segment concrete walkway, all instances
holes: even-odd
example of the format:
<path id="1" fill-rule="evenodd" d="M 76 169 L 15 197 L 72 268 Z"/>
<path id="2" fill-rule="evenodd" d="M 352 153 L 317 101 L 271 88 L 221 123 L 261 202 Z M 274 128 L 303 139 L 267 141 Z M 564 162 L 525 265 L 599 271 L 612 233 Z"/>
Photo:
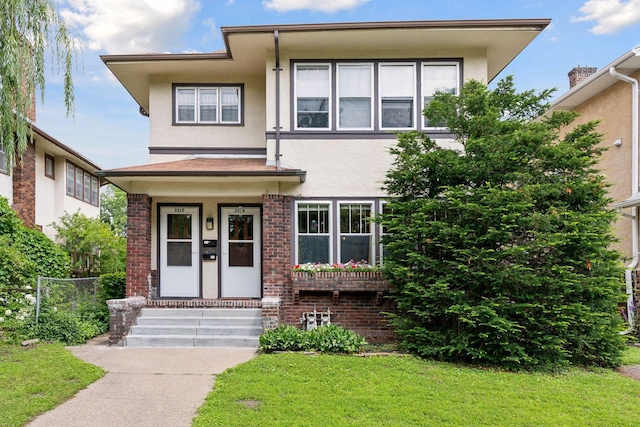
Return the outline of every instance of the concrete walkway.
<path id="1" fill-rule="evenodd" d="M 63 404 L 35 418 L 28 426 L 37 427 L 63 426 L 68 427 L 109 427 L 116 426 L 147 427 L 173 427 L 190 426 L 197 409 L 211 390 L 216 376 L 229 368 L 249 360 L 256 355 L 256 349 L 238 348 L 143 348 L 109 347 L 104 336 L 83 345 L 69 348 L 76 357 L 105 369 L 106 375 Z"/>

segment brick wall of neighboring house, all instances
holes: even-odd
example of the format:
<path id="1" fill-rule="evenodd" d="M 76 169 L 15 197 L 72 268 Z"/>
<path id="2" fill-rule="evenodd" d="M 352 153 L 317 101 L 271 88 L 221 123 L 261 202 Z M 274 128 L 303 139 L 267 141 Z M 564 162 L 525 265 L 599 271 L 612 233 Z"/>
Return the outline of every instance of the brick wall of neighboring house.
<path id="1" fill-rule="evenodd" d="M 150 298 L 150 288 L 149 284 L 151 276 L 151 197 L 145 194 L 127 194 L 128 203 L 127 236 L 127 271 L 126 296 L 142 296 L 146 298 Z"/>
<path id="2" fill-rule="evenodd" d="M 35 227 L 36 172 L 36 163 L 35 144 L 30 143 L 22 154 L 22 158 L 18 160 L 17 164 L 12 173 L 13 187 L 13 208 L 22 220 L 25 226 L 31 228 Z"/>

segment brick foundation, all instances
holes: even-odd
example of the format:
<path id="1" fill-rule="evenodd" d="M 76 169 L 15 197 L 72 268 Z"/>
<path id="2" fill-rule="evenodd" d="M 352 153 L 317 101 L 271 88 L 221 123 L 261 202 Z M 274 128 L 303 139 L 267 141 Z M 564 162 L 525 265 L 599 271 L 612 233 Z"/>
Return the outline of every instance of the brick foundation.
<path id="1" fill-rule="evenodd" d="M 141 296 L 147 298 L 151 298 L 151 286 L 154 277 L 151 268 L 151 198 L 145 194 L 128 194 L 127 245 L 127 271 L 126 296 Z"/>
<path id="2" fill-rule="evenodd" d="M 22 155 L 22 159 L 19 159 L 12 173 L 13 189 L 13 203 L 12 207 L 22 220 L 24 225 L 29 228 L 35 228 L 35 212 L 36 178 L 36 163 L 35 144 L 29 143 Z"/>
<path id="3" fill-rule="evenodd" d="M 137 318 L 140 314 L 141 310 L 146 304 L 146 299 L 143 297 L 130 297 L 130 298 L 111 300 L 107 301 L 110 317 L 109 345 L 114 345 L 123 346 L 125 337 L 131 328 L 135 323 Z"/>

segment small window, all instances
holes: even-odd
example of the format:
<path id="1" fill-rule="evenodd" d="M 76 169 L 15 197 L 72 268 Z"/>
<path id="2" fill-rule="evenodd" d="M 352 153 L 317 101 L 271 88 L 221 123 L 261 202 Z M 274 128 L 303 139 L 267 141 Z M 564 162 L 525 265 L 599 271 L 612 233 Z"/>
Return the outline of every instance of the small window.
<path id="1" fill-rule="evenodd" d="M 383 129 L 401 129 L 414 128 L 415 106 L 415 67 L 412 62 L 411 64 L 380 64 L 379 73 L 380 127 Z"/>
<path id="2" fill-rule="evenodd" d="M 99 206 L 99 181 L 96 176 L 69 162 L 67 162 L 66 171 L 67 171 L 66 184 L 66 194 L 77 199 L 96 206 Z"/>
<path id="3" fill-rule="evenodd" d="M 241 86 L 204 86 L 190 87 L 176 86 L 175 99 L 175 123 L 180 124 L 241 124 Z"/>
<path id="4" fill-rule="evenodd" d="M 54 157 L 45 153 L 45 157 L 44 170 L 45 176 L 51 178 L 51 179 L 55 179 L 55 168 Z"/>
<path id="5" fill-rule="evenodd" d="M 458 96 L 459 80 L 458 63 L 425 63 L 422 67 L 422 84 L 423 108 L 425 108 L 434 97 L 436 93 L 447 93 Z M 426 117 L 424 117 L 424 127 L 443 127 L 444 123 L 429 123 Z"/>
<path id="6" fill-rule="evenodd" d="M 329 112 L 331 87 L 330 72 L 330 66 L 327 64 L 316 65 L 296 64 L 296 103 L 295 107 L 296 111 L 296 128 L 301 129 L 330 129 L 330 116 Z"/>
<path id="7" fill-rule="evenodd" d="M 338 64 L 338 128 L 343 129 L 372 129 L 373 113 L 372 101 L 373 87 L 373 75 L 372 64 Z"/>
<path id="8" fill-rule="evenodd" d="M 363 260 L 372 263 L 372 236 L 371 223 L 372 205 L 369 203 L 341 203 L 339 216 L 340 220 L 340 262 L 345 263 L 351 261 L 359 262 Z"/>
<path id="9" fill-rule="evenodd" d="M 1 173 L 5 173 L 7 172 L 6 159 L 6 155 L 4 151 L 0 145 L 0 171 Z"/>
<path id="10" fill-rule="evenodd" d="M 331 233 L 330 222 L 330 205 L 327 203 L 301 203 L 297 205 L 297 256 L 296 261 L 298 264 L 309 263 L 330 263 L 330 250 Z"/>

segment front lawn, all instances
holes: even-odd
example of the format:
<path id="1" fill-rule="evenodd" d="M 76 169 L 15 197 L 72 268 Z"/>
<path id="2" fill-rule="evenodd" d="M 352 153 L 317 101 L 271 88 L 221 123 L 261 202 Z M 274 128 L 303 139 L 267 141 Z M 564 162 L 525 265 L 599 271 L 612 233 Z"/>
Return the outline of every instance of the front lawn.
<path id="1" fill-rule="evenodd" d="M 104 375 L 104 371 L 100 368 L 79 360 L 60 344 L 45 344 L 25 348 L 18 346 L 3 345 L 0 348 L 0 427 L 17 427 L 23 425 L 35 416 L 51 409 L 68 399 L 87 386 Z"/>
<path id="2" fill-rule="evenodd" d="M 640 423 L 640 382 L 622 376 L 610 370 L 594 370 L 571 369 L 559 374 L 514 373 L 464 367 L 451 364 L 425 361 L 412 357 L 362 357 L 291 354 L 263 355 L 227 371 L 216 379 L 215 387 L 199 410 L 193 426 L 439 426 L 510 426 L 554 427 L 571 426 L 628 426 Z M 634 361 L 638 356 L 634 348 L 628 359 Z"/>

